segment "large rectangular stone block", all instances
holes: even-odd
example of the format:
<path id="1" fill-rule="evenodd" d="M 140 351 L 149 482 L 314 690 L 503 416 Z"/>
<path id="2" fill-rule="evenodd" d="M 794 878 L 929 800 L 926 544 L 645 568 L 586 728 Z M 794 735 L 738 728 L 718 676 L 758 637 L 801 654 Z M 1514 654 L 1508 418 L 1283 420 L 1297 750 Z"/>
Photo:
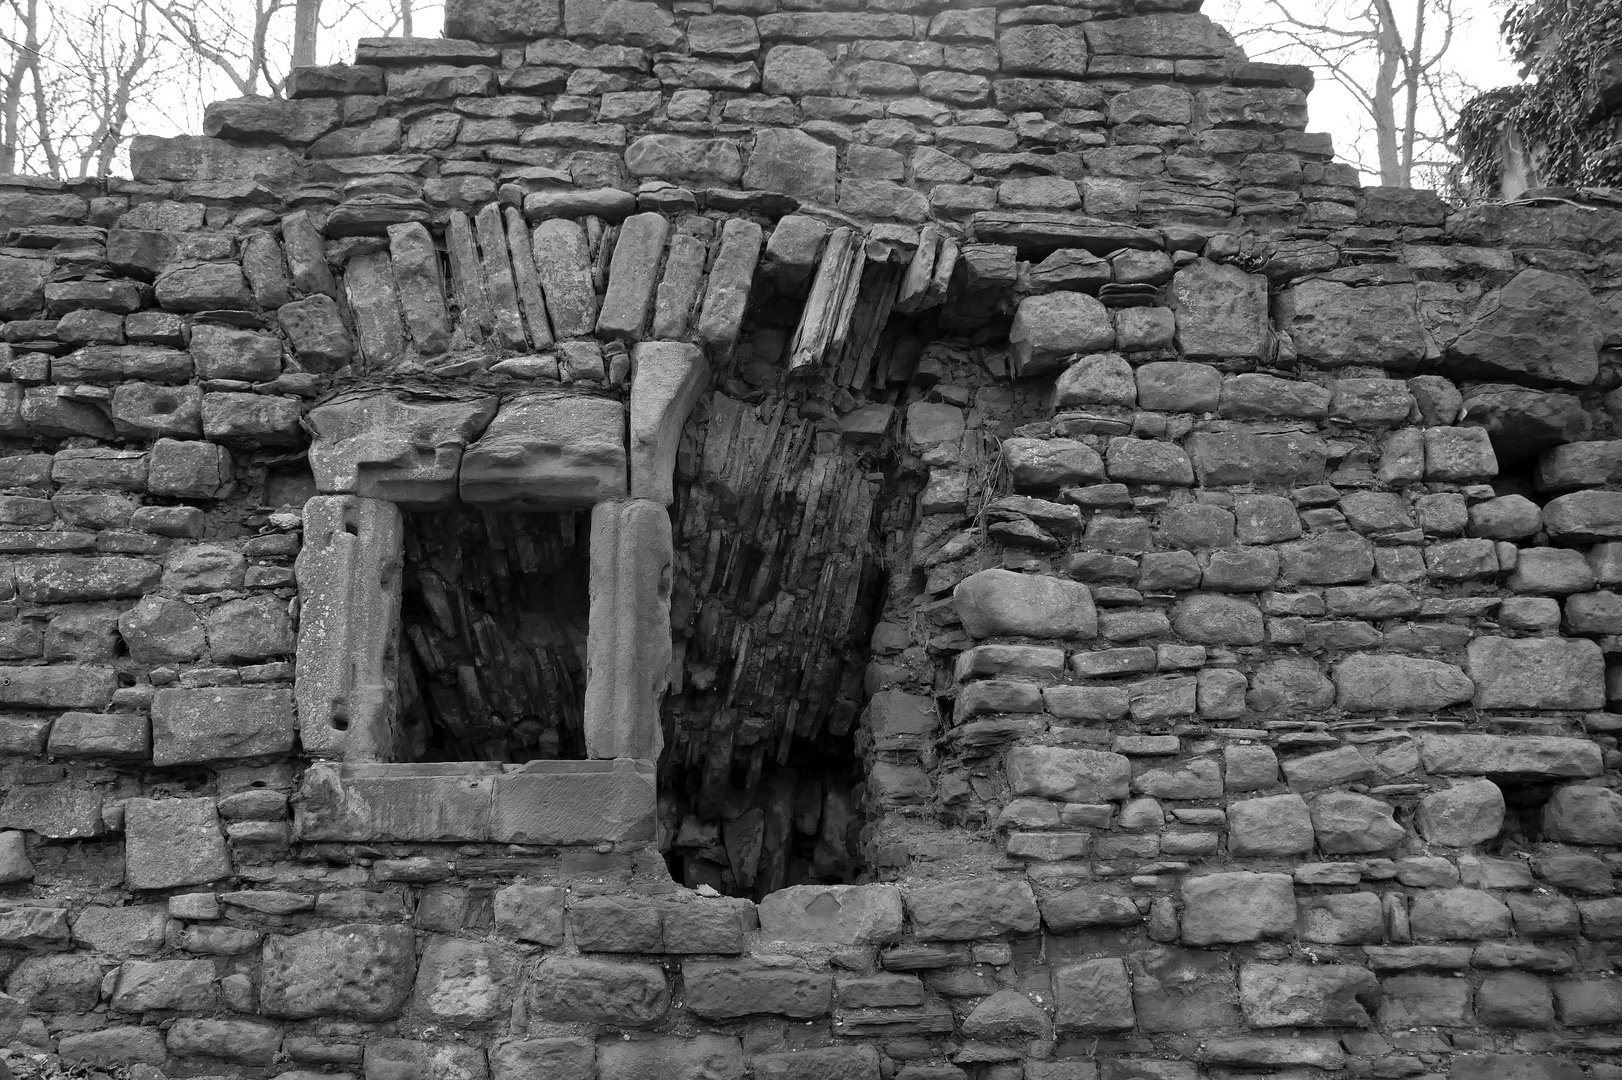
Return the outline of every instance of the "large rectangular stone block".
<path id="1" fill-rule="evenodd" d="M 103 708 L 109 703 L 116 688 L 116 675 L 112 668 L 74 665 L 49 667 L 8 667 L 0 675 L 0 706 L 69 709 Z"/>
<path id="2" fill-rule="evenodd" d="M 1266 432 L 1235 429 L 1221 432 L 1197 432 L 1189 437 L 1186 447 L 1202 486 L 1235 486 L 1249 484 L 1312 484 L 1324 479 L 1328 448 L 1320 437 L 1302 432 Z"/>
<path id="3" fill-rule="evenodd" d="M 555 218 L 537 223 L 532 233 L 532 250 L 554 335 L 560 340 L 591 335 L 597 317 L 599 300 L 594 290 L 589 245 L 584 228 L 577 221 Z"/>
<path id="4" fill-rule="evenodd" d="M 1586 739 L 1548 736 L 1498 736 L 1482 734 L 1425 734 L 1420 737 L 1420 753 L 1426 771 L 1438 775 L 1502 775 L 1561 777 L 1595 777 L 1603 771 L 1602 754 L 1599 745 Z"/>
<path id="5" fill-rule="evenodd" d="M 319 496 L 308 500 L 304 506 L 305 541 L 296 561 L 301 606 L 295 682 L 302 748 L 310 756 L 364 761 L 394 758 L 398 746 L 396 668 L 403 549 L 400 513 L 392 503 L 349 496 Z"/>
<path id="6" fill-rule="evenodd" d="M 765 940 L 826 942 L 847 945 L 884 943 L 898 936 L 903 926 L 902 894 L 896 886 L 885 884 L 861 885 L 801 885 L 773 892 L 760 901 L 759 914 L 762 935 Z"/>
<path id="7" fill-rule="evenodd" d="M 584 713 L 587 753 L 592 759 L 634 758 L 657 760 L 663 741 L 659 705 L 667 684 L 671 658 L 670 599 L 673 555 L 670 516 L 661 504 L 646 499 L 598 505 L 592 513 L 590 609 Z"/>
<path id="8" fill-rule="evenodd" d="M 1268 289 L 1265 277 L 1247 273 L 1235 265 L 1196 260 L 1178 271 L 1169 286 L 1171 305 L 1176 312 L 1177 340 L 1187 359 L 1219 359 L 1239 357 L 1261 360 L 1267 356 L 1273 336 L 1268 309 Z"/>
<path id="9" fill-rule="evenodd" d="M 400 393 L 377 392 L 335 400 L 311 410 L 307 421 L 314 435 L 308 454 L 318 491 L 385 500 L 407 508 L 425 508 L 452 505 L 457 501 L 458 475 L 465 447 L 482 433 L 496 413 L 496 397 L 452 400 Z"/>
<path id="10" fill-rule="evenodd" d="M 1474 704 L 1481 709 L 1599 709 L 1605 705 L 1605 660 L 1601 647 L 1592 641 L 1554 638 L 1526 638 L 1480 637 L 1470 642 L 1467 652 L 1467 670 L 1476 687 Z"/>
<path id="11" fill-rule="evenodd" d="M 1414 285 L 1402 284 L 1355 288 L 1344 283 L 1311 280 L 1283 293 L 1278 300 L 1280 323 L 1290 334 L 1302 359 L 1320 367 L 1338 367 L 1349 364 L 1376 365 L 1391 368 L 1410 368 L 1426 355 L 1426 336 L 1419 319 Z"/>
<path id="12" fill-rule="evenodd" d="M 285 689 L 254 687 L 211 687 L 194 689 L 166 689 L 157 691 L 151 709 L 153 764 L 161 766 L 288 755 L 292 751 L 295 726 L 292 692 Z"/>
<path id="13" fill-rule="evenodd" d="M 489 838 L 494 782 L 501 766 L 492 762 L 466 763 L 314 765 L 306 771 L 295 804 L 295 836 L 302 840 L 382 841 L 387 840 L 456 842 L 481 841 Z"/>
<path id="14" fill-rule="evenodd" d="M 566 845 L 653 841 L 655 834 L 655 781 L 652 763 L 621 758 L 614 761 L 537 761 L 511 768 L 496 779 L 489 840 L 499 843 Z"/>
<path id="15" fill-rule="evenodd" d="M 550 1022 L 556 1021 L 607 1024 L 619 1027 L 643 1027 L 660 1021 L 669 1010 L 670 1000 L 665 974 L 658 966 L 555 955 L 547 957 L 532 973 L 527 985 L 527 1001 L 531 1016 Z"/>
<path id="16" fill-rule="evenodd" d="M 1124 755 L 1087 749 L 1038 746 L 1029 746 L 1012 749 L 1007 753 L 1007 770 L 1010 786 L 1016 794 L 1073 802 L 1096 802 L 1125 799 L 1128 795 L 1131 772 L 1130 761 Z"/>
<path id="17" fill-rule="evenodd" d="M 957 880 L 914 885 L 906 891 L 904 900 L 918 938 L 923 941 L 965 941 L 1007 933 L 1028 933 L 1040 928 L 1040 914 L 1034 894 L 1025 880 L 983 876 Z"/>
<path id="18" fill-rule="evenodd" d="M 541 392 L 523 395 L 506 401 L 482 437 L 465 451 L 459 483 L 463 502 L 512 510 L 555 510 L 588 508 L 600 502 L 625 496 L 628 485 L 625 406 L 618 401 L 600 397 Z"/>
<path id="19" fill-rule="evenodd" d="M 294 834 L 300 840 L 482 842 L 582 845 L 651 840 L 654 836 L 655 805 L 653 769 L 647 762 L 539 761 L 516 767 L 489 762 L 404 764 L 316 764 L 306 771 L 295 805 Z"/>
<path id="20" fill-rule="evenodd" d="M 43 837 L 54 839 L 80 839 L 99 835 L 105 831 L 101 790 L 91 786 L 78 787 L 60 782 L 13 785 L 0 803 L 0 828 L 32 831 Z"/>
<path id="21" fill-rule="evenodd" d="M 800 1018 L 811 1018 L 827 1015 L 832 1005 L 832 978 L 829 974 L 787 967 L 768 966 L 748 959 L 718 961 L 692 961 L 682 965 L 687 1008 L 696 1015 L 713 1020 L 767 1013 Z"/>
<path id="22" fill-rule="evenodd" d="M 272 935 L 264 941 L 260 1001 L 265 1014 L 284 1018 L 339 1017 L 375 1021 L 398 1017 L 411 991 L 416 969 L 414 935 L 409 927 L 394 926 L 345 925 L 284 936 Z"/>
<path id="23" fill-rule="evenodd" d="M 125 882 L 130 889 L 161 889 L 212 882 L 231 874 L 232 866 L 222 833 L 214 799 L 208 798 L 181 799 L 129 799 L 125 804 Z"/>
<path id="24" fill-rule="evenodd" d="M 137 597 L 152 589 L 158 582 L 162 568 L 156 563 L 148 560 L 119 556 L 105 557 L 61 556 L 20 560 L 15 567 L 17 595 L 23 600 L 38 603 L 84 602 Z"/>

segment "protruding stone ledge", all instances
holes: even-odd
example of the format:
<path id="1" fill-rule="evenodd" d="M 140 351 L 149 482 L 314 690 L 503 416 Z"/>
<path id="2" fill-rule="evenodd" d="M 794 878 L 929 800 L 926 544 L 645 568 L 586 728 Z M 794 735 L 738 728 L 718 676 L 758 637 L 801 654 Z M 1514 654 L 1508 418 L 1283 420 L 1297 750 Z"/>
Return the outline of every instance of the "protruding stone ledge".
<path id="1" fill-rule="evenodd" d="M 489 762 L 405 764 L 315 764 L 305 774 L 295 801 L 294 834 L 298 840 L 348 842 L 489 842 L 571 846 L 650 841 L 655 837 L 655 772 L 651 762 L 623 758 L 610 761 L 537 761 L 518 766 Z"/>

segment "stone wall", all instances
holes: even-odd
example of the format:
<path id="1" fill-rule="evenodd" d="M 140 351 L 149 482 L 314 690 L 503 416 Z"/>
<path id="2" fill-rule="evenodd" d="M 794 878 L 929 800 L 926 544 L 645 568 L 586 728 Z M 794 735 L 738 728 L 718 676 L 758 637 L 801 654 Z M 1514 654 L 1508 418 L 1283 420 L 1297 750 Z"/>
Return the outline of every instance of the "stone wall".
<path id="1" fill-rule="evenodd" d="M 1307 71 L 1252 62 L 1185 0 L 982 6 L 803 0 L 450 0 L 446 39 L 363 41 L 356 64 L 296 72 L 290 99 L 217 102 L 199 138 L 136 140 L 131 181 L 0 180 L 0 514 L 5 620 L 0 622 L 0 1026 L 13 1072 L 84 1062 L 129 1078 L 343 1074 L 368 1080 L 1312 1080 L 1337 1076 L 1619 1080 L 1622 1049 L 1622 660 L 1622 211 L 1593 196 L 1457 209 L 1424 192 L 1364 189 L 1306 124 Z M 552 564 L 502 521 L 528 510 L 590 533 L 588 631 L 549 630 L 526 661 L 424 576 L 423 514 L 486 513 L 481 589 L 492 605 Z M 411 696 L 438 693 L 488 735 L 544 665 L 584 670 L 576 760 L 415 761 Z"/>

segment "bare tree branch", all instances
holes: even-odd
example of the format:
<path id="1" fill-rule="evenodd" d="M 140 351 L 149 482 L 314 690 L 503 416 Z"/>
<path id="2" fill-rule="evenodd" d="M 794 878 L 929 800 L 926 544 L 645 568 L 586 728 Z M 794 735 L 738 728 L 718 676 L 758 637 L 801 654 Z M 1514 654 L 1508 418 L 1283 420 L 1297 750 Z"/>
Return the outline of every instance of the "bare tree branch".
<path id="1" fill-rule="evenodd" d="M 1460 23 L 1460 0 L 1372 0 L 1362 4 L 1342 4 L 1321 0 L 1267 0 L 1259 15 L 1236 4 L 1233 11 L 1242 22 L 1239 40 L 1261 46 L 1260 56 L 1306 62 L 1344 90 L 1370 122 L 1360 129 L 1359 143 L 1368 142 L 1370 147 L 1343 148 L 1343 153 L 1361 167 L 1372 158 L 1381 184 L 1410 187 L 1417 166 L 1449 151 L 1444 139 L 1429 133 L 1448 129 L 1457 110 L 1455 101 L 1437 85 L 1450 76 L 1448 65 Z M 1402 21 L 1410 11 L 1413 18 L 1405 28 Z"/>

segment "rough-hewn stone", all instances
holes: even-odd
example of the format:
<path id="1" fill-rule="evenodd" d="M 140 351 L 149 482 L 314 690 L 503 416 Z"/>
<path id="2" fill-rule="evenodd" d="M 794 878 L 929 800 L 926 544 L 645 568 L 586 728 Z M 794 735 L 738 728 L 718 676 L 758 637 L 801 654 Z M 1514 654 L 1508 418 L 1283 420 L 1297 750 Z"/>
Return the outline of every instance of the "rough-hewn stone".
<path id="1" fill-rule="evenodd" d="M 268 937 L 263 946 L 260 1006 L 267 1015 L 291 1019 L 327 1016 L 360 1020 L 386 1020 L 399 1016 L 409 997 L 416 972 L 414 936 L 408 927 L 357 924 Z"/>
<path id="2" fill-rule="evenodd" d="M 158 766 L 286 755 L 292 749 L 295 726 L 292 691 L 287 690 L 238 687 L 217 687 L 196 690 L 168 689 L 157 691 L 152 704 L 153 762 Z"/>
<path id="3" fill-rule="evenodd" d="M 1490 709 L 1589 709 L 1602 707 L 1604 700 L 1604 660 L 1597 645 L 1581 640 L 1481 637 L 1469 643 L 1467 669 L 1475 683 L 1475 706 Z"/>
<path id="4" fill-rule="evenodd" d="M 967 940 L 1010 932 L 1028 933 L 1038 928 L 1040 916 L 1036 902 L 1029 886 L 1020 880 L 980 878 L 915 886 L 905 891 L 906 906 L 916 932 L 922 940 L 945 941 Z"/>
<path id="5" fill-rule="evenodd" d="M 126 841 L 125 880 L 131 889 L 161 889 L 212 882 L 229 875 L 232 868 L 213 799 L 207 798 L 131 799 L 124 803 Z"/>
<path id="6" fill-rule="evenodd" d="M 1539 269 L 1527 269 L 1483 301 L 1465 330 L 1447 351 L 1450 365 L 1460 374 L 1521 377 L 1545 384 L 1586 386 L 1598 375 L 1598 349 L 1604 317 L 1590 291 L 1577 279 Z"/>
<path id="7" fill-rule="evenodd" d="M 1295 891 L 1288 875 L 1270 873 L 1228 872 L 1187 878 L 1181 887 L 1184 910 L 1182 921 L 1182 941 L 1193 946 L 1232 942 L 1245 942 L 1286 936 L 1294 930 L 1296 916 Z"/>
<path id="8" fill-rule="evenodd" d="M 643 1027 L 660 1021 L 669 1009 L 669 991 L 663 972 L 656 966 L 560 956 L 549 957 L 535 969 L 527 984 L 527 1001 L 533 1015 L 552 1021 L 573 1021 Z"/>
<path id="9" fill-rule="evenodd" d="M 954 603 L 966 630 L 972 637 L 1024 636 L 1049 638 L 1088 639 L 1097 635 L 1096 613 L 1089 591 L 1082 584 L 1034 575 L 1025 575 L 995 569 L 983 571 L 963 581 L 954 591 Z"/>

